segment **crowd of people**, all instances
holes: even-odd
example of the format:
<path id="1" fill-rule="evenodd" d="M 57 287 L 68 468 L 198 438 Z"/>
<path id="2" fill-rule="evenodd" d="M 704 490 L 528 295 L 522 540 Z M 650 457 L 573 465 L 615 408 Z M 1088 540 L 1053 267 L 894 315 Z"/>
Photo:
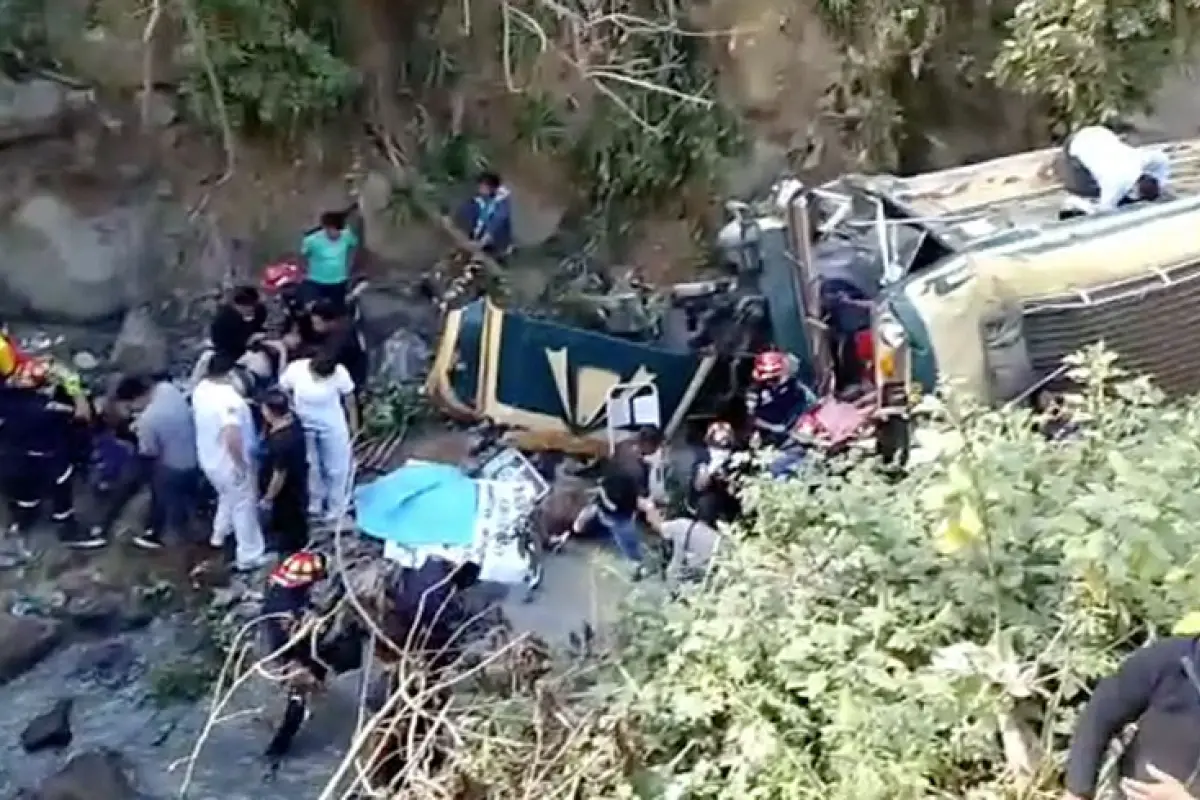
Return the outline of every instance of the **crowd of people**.
<path id="1" fill-rule="evenodd" d="M 286 262 L 268 268 L 262 288 L 280 299 L 283 324 L 270 327 L 267 303 L 257 287 L 234 288 L 214 314 L 209 330 L 209 348 L 201 357 L 189 386 L 164 375 L 122 375 L 98 396 L 88 391 L 79 376 L 54 359 L 29 356 L 9 336 L 0 340 L 0 451 L 3 455 L 2 485 L 10 510 L 9 536 L 20 536 L 47 515 L 65 546 L 84 550 L 104 546 L 117 519 L 133 496 L 149 485 L 150 505 L 143 529 L 134 532 L 133 544 L 156 550 L 168 541 L 191 542 L 205 499 L 216 501 L 209 544 L 218 548 L 234 537 L 235 569 L 251 571 L 267 564 L 269 550 L 286 556 L 306 546 L 310 520 L 328 520 L 346 510 L 352 458 L 351 439 L 358 426 L 358 399 L 369 370 L 365 345 L 354 323 L 351 280 L 358 242 L 342 214 L 323 214 L 320 227 L 304 238 L 298 263 Z M 79 520 L 75 502 L 78 495 L 91 497 L 89 520 Z"/>

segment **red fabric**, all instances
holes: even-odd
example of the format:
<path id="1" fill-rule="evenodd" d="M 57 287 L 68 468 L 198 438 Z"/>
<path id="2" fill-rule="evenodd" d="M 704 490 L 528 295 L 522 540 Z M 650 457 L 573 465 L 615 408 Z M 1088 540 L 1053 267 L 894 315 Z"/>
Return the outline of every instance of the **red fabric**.
<path id="1" fill-rule="evenodd" d="M 263 290 L 269 293 L 275 293 L 287 286 L 301 282 L 304 278 L 303 268 L 294 262 L 284 261 L 266 266 L 261 283 Z"/>

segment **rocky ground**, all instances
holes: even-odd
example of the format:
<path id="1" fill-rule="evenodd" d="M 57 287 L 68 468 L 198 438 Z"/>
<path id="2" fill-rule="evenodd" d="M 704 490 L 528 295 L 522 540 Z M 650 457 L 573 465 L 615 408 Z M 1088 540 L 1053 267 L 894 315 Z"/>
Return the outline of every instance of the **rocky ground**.
<path id="1" fill-rule="evenodd" d="M 187 773 L 189 758 L 209 719 L 209 700 L 184 700 L 184 693 L 195 689 L 182 683 L 199 678 L 170 670 L 204 646 L 194 612 L 154 613 L 167 579 L 149 583 L 157 565 L 161 577 L 170 567 L 145 563 L 153 560 L 115 544 L 112 553 L 90 556 L 100 563 L 79 562 L 41 584 L 29 584 L 35 573 L 27 572 L 22 591 L 9 591 L 0 618 L 0 689 L 6 702 L 0 705 L 0 797 L 34 797 L 46 800 L 126 800 L 177 796 Z M 358 687 L 355 676 L 346 676 L 320 702 L 289 766 L 270 780 L 259 756 L 279 707 L 279 694 L 263 681 L 250 681 L 236 696 L 195 761 L 188 796 L 200 800 L 315 799 L 344 754 L 353 731 Z M 502 603 L 516 630 L 535 633 L 552 643 L 561 643 L 585 621 L 601 629 L 630 586 L 607 549 L 576 543 L 549 562 L 544 587 L 534 602 L 524 603 L 515 593 Z M 122 564 L 129 574 L 140 573 L 151 588 L 138 593 L 104 588 L 101 576 Z M 96 580 L 73 589 L 85 573 Z M 35 743 L 46 748 L 31 754 L 25 749 Z M 42 794 L 20 794 L 37 786 Z"/>

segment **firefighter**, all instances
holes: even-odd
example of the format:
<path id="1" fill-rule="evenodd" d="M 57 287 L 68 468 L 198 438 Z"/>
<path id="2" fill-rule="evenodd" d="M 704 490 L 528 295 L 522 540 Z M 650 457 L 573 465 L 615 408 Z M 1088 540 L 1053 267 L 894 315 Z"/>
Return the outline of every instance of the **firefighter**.
<path id="1" fill-rule="evenodd" d="M 70 391 L 51 383 L 51 367 L 45 360 L 28 360 L 21 364 L 10 377 L 2 405 L 5 478 L 11 513 L 10 534 L 27 532 L 37 522 L 43 502 L 49 501 L 51 519 L 58 525 L 60 539 L 68 546 L 79 549 L 91 549 L 103 546 L 107 542 L 103 536 L 86 532 L 78 523 L 75 516 L 73 482 L 79 448 L 80 409 L 73 403 L 65 401 Z"/>
<path id="2" fill-rule="evenodd" d="M 753 363 L 752 382 L 746 400 L 746 411 L 752 423 L 752 443 L 757 446 L 763 444 L 782 448 L 788 441 L 790 430 L 800 416 L 816 402 L 816 395 L 799 380 L 793 360 L 788 354 L 775 350 L 767 350 L 756 355 Z"/>

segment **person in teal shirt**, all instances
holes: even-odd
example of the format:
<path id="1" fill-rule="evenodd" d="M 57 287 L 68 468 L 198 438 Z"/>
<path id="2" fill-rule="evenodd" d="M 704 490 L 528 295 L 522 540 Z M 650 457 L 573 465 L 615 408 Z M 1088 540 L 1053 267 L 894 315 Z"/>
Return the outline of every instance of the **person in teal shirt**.
<path id="1" fill-rule="evenodd" d="M 306 283 L 310 300 L 328 299 L 339 305 L 344 304 L 346 300 L 351 271 L 359 244 L 357 237 L 347 225 L 345 213 L 327 212 L 321 215 L 320 228 L 306 235 L 302 241 L 300 252 L 306 268 L 307 278 Z"/>

